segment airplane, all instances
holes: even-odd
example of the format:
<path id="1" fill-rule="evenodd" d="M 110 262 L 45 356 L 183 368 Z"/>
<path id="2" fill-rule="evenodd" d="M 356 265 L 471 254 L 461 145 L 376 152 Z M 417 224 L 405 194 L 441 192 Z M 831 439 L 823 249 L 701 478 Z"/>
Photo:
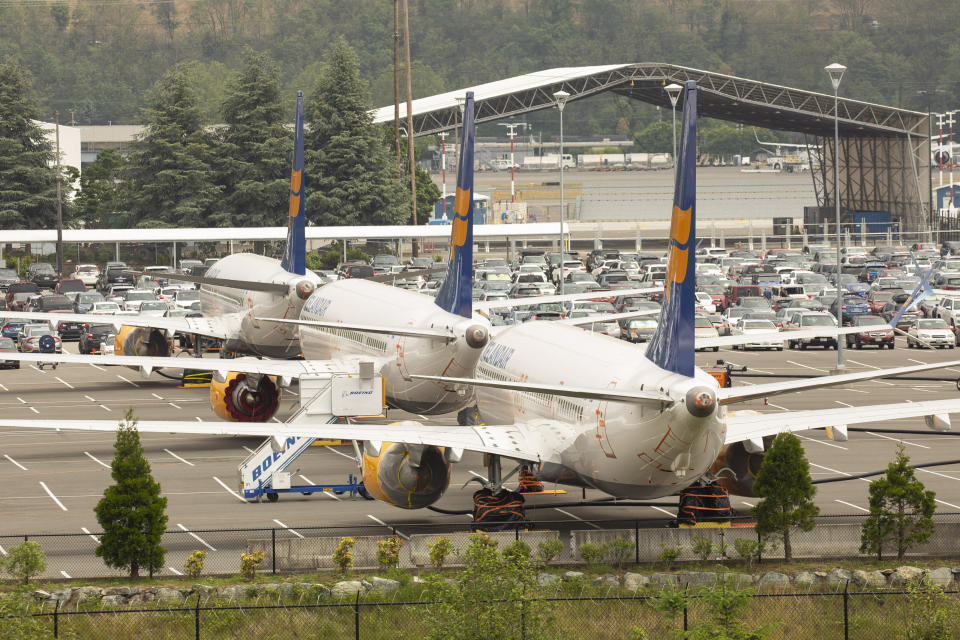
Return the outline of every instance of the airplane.
<path id="1" fill-rule="evenodd" d="M 684 88 L 683 119 L 671 230 L 664 308 L 658 328 L 647 349 L 557 323 L 522 324 L 498 329 L 482 349 L 474 377 L 417 376 L 421 379 L 474 389 L 487 425 L 447 426 L 408 421 L 391 424 L 336 424 L 192 423 L 181 421 L 143 421 L 137 427 L 144 432 L 328 438 L 362 441 L 362 479 L 370 496 L 402 508 L 427 507 L 441 497 L 450 482 L 450 467 L 464 449 L 488 454 L 488 483 L 475 497 L 507 495 L 501 466 L 504 459 L 530 467 L 539 479 L 599 489 L 617 497 L 647 499 L 670 496 L 698 481 L 719 484 L 739 495 L 752 495 L 752 470 L 759 463 L 767 440 L 780 432 L 828 427 L 832 438 L 846 439 L 846 425 L 922 416 L 932 429 L 949 429 L 949 414 L 960 412 L 960 399 L 802 411 L 759 412 L 730 410 L 749 400 L 901 374 L 960 365 L 958 361 L 721 389 L 714 377 L 694 365 L 695 262 L 691 253 L 696 239 L 696 84 L 689 80 Z M 0 419 L 0 425 L 23 428 L 116 430 L 117 424 L 103 420 L 41 421 Z"/>

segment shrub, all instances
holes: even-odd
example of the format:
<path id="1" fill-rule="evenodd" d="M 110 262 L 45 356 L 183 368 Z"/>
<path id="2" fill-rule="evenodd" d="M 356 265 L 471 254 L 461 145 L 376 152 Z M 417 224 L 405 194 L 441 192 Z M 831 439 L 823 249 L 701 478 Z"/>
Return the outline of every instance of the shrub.
<path id="1" fill-rule="evenodd" d="M 541 560 L 546 564 L 548 564 L 561 554 L 563 550 L 563 544 L 561 540 L 554 538 L 540 542 L 537 546 L 538 554 Z"/>
<path id="2" fill-rule="evenodd" d="M 45 555 L 40 544 L 33 541 L 26 541 L 11 548 L 8 557 L 3 560 L 3 566 L 9 574 L 26 584 L 34 577 L 46 571 Z"/>
<path id="3" fill-rule="evenodd" d="M 435 539 L 433 543 L 429 544 L 429 559 L 432 566 L 438 570 L 442 570 L 447 558 L 453 551 L 451 542 L 448 537 L 443 536 Z"/>
<path id="4" fill-rule="evenodd" d="M 763 541 L 753 540 L 745 538 L 741 538 L 734 541 L 734 549 L 742 559 L 746 561 L 751 569 L 754 562 L 759 562 L 766 545 Z"/>
<path id="5" fill-rule="evenodd" d="M 521 540 L 518 540 L 506 546 L 501 552 L 505 560 L 513 565 L 517 565 L 529 562 L 531 554 L 531 548 L 527 543 Z"/>
<path id="6" fill-rule="evenodd" d="M 633 541 L 625 538 L 618 538 L 613 540 L 605 545 L 605 553 L 607 561 L 613 566 L 619 569 L 623 567 L 630 555 L 635 552 L 635 545 Z"/>
<path id="7" fill-rule="evenodd" d="M 351 549 L 355 546 L 355 539 L 351 537 L 342 537 L 339 542 L 332 555 L 332 560 L 340 569 L 342 573 L 346 574 L 350 572 L 354 564 L 354 556 Z"/>
<path id="8" fill-rule="evenodd" d="M 706 562 L 709 558 L 713 550 L 713 545 L 712 540 L 709 536 L 697 535 L 692 538 L 691 548 L 694 554 L 700 558 L 701 562 Z"/>
<path id="9" fill-rule="evenodd" d="M 578 553 L 581 558 L 589 567 L 593 568 L 602 563 L 606 550 L 604 545 L 592 543 L 584 543 L 578 547 Z"/>
<path id="10" fill-rule="evenodd" d="M 386 540 L 378 541 L 377 546 L 377 560 L 381 567 L 386 569 L 390 568 L 397 567 L 399 563 L 399 554 L 404 542 L 399 536 L 394 535 Z"/>
<path id="11" fill-rule="evenodd" d="M 661 550 L 658 554 L 658 560 L 665 565 L 667 569 L 670 569 L 677 560 L 681 554 L 681 549 L 678 547 L 672 547 L 661 543 Z"/>
<path id="12" fill-rule="evenodd" d="M 258 550 L 248 554 L 241 554 L 241 576 L 246 579 L 251 581 L 255 579 L 256 570 L 259 568 L 263 561 L 265 556 L 264 551 Z"/>
<path id="13" fill-rule="evenodd" d="M 208 554 L 204 551 L 195 550 L 185 561 L 184 566 L 186 575 L 196 580 L 201 574 L 204 566 L 204 562 L 207 555 Z"/>

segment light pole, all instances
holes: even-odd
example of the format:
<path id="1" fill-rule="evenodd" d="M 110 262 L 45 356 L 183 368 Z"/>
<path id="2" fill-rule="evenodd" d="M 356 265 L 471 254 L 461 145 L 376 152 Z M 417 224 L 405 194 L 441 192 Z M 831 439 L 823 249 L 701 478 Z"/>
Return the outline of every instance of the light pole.
<path id="1" fill-rule="evenodd" d="M 521 126 L 525 128 L 528 124 L 524 122 L 522 123 L 500 123 L 500 126 L 508 127 L 509 131 L 507 135 L 510 139 L 510 161 L 511 183 L 511 203 L 515 202 L 515 188 L 514 167 L 515 163 L 514 158 L 514 139 L 516 135 L 516 128 Z"/>
<path id="2" fill-rule="evenodd" d="M 672 162 L 674 170 L 674 176 L 676 179 L 676 164 L 677 150 L 676 127 L 676 107 L 678 99 L 683 87 L 675 83 L 672 83 L 664 88 L 668 95 L 672 106 L 672 121 L 673 149 Z"/>
<path id="3" fill-rule="evenodd" d="M 563 142 L 563 112 L 565 104 L 571 95 L 568 92 L 562 90 L 552 93 L 557 102 L 557 107 L 560 113 L 560 150 L 559 154 L 560 172 L 560 216 L 559 257 L 558 262 L 559 274 L 558 278 L 559 284 L 560 296 L 564 295 L 564 276 L 563 272 L 564 252 L 564 238 L 563 231 L 564 209 L 564 162 L 563 157 L 564 153 Z"/>
<path id="4" fill-rule="evenodd" d="M 835 186 L 835 218 L 837 238 L 837 247 L 836 284 L 837 288 L 836 309 L 838 317 L 838 326 L 842 326 L 842 296 L 841 273 L 841 247 L 842 241 L 840 223 L 840 215 L 839 160 L 839 132 L 838 89 L 846 67 L 838 63 L 833 63 L 824 68 L 829 75 L 834 92 L 835 102 L 834 122 L 835 126 L 834 172 Z M 845 368 L 843 353 L 844 342 L 838 332 L 836 344 L 837 354 L 837 372 L 842 373 Z"/>

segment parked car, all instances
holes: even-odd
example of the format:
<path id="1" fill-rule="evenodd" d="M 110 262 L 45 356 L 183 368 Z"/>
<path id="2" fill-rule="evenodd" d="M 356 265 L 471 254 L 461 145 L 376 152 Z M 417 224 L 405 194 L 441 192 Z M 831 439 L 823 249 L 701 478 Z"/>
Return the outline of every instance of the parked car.
<path id="1" fill-rule="evenodd" d="M 35 262 L 28 265 L 26 277 L 27 281 L 37 284 L 39 287 L 53 289 L 56 285 L 59 279 L 58 275 L 50 263 L 42 262 Z"/>
<path id="2" fill-rule="evenodd" d="M 719 337 L 719 333 L 708 315 L 697 313 L 695 316 L 695 339 L 710 338 Z M 715 352 L 719 351 L 719 346 L 709 347 Z M 707 349 L 707 346 L 702 349 Z M 699 348 L 695 350 L 701 350 Z"/>
<path id="3" fill-rule="evenodd" d="M 789 339 L 790 331 L 795 331 L 812 328 L 837 327 L 837 321 L 831 314 L 823 312 L 798 311 L 783 325 L 784 336 L 790 349 L 799 348 L 803 350 L 810 346 L 821 346 L 825 349 L 838 348 L 838 341 L 836 337 L 820 337 Z"/>
<path id="4" fill-rule="evenodd" d="M 624 318 L 619 321 L 620 327 L 620 338 L 635 343 L 641 343 L 649 341 L 652 337 L 658 325 L 656 318 L 652 316 L 642 316 L 633 318 Z"/>
<path id="5" fill-rule="evenodd" d="M 86 287 L 95 287 L 100 273 L 100 270 L 98 266 L 93 264 L 78 264 L 74 272 L 67 276 L 71 279 L 80 279 Z"/>
<path id="6" fill-rule="evenodd" d="M 9 353 L 17 351 L 17 346 L 13 339 L 6 337 L 0 337 L 0 367 L 18 369 L 20 368 L 20 361 L 18 360 L 4 359 L 4 353 Z"/>
<path id="7" fill-rule="evenodd" d="M 862 349 L 864 345 L 875 345 L 880 349 L 886 347 L 892 350 L 895 346 L 895 338 L 894 331 L 888 326 L 884 327 L 880 326 L 874 326 L 859 333 L 853 334 L 847 334 L 845 339 L 847 348 L 855 346 L 858 349 Z M 884 319 L 877 315 L 862 315 L 853 320 L 853 326 L 884 325 Z"/>
<path id="8" fill-rule="evenodd" d="M 15 270 L 7 268 L 0 268 L 0 291 L 6 291 L 10 285 L 20 282 L 20 278 Z"/>
<path id="9" fill-rule="evenodd" d="M 52 336 L 54 343 L 54 351 L 57 353 L 62 353 L 62 342 L 60 337 L 56 332 L 51 330 L 46 324 L 30 324 L 23 327 L 19 335 L 17 345 L 18 350 L 22 352 L 41 352 L 41 339 L 45 336 Z"/>
<path id="10" fill-rule="evenodd" d="M 86 286 L 82 280 L 74 278 L 66 278 L 61 280 L 60 280 L 55 289 L 56 293 L 63 294 L 70 292 L 82 292 L 86 290 Z"/>
<path id="11" fill-rule="evenodd" d="M 942 318 L 933 319 L 917 319 L 907 330 L 907 348 L 921 348 L 932 347 L 953 349 L 956 345 L 956 337 Z"/>
<path id="12" fill-rule="evenodd" d="M 92 354 L 101 352 L 103 343 L 113 343 L 116 332 L 112 324 L 86 324 L 83 331 L 80 336 L 80 340 L 78 346 L 79 353 L 84 354 Z"/>

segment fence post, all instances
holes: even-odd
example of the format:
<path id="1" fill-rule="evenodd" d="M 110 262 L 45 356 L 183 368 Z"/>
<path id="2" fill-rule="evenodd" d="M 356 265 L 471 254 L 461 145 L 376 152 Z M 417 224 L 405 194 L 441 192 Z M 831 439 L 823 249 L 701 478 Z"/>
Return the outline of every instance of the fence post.
<path id="1" fill-rule="evenodd" d="M 639 521 L 635 519 L 635 563 L 638 564 L 640 563 L 639 544 Z"/>
<path id="2" fill-rule="evenodd" d="M 758 531 L 757 536 L 758 545 L 757 550 L 757 560 L 758 564 L 762 561 L 762 557 L 763 541 L 762 537 Z"/>
<path id="3" fill-rule="evenodd" d="M 272 555 L 271 553 L 272 561 L 272 572 L 274 575 L 277 573 L 276 560 L 276 528 L 271 529 L 271 533 Z"/>
<path id="4" fill-rule="evenodd" d="M 197 600 L 195 610 L 195 640 L 200 640 L 200 604 L 201 594 L 199 591 L 197 595 Z"/>
<path id="5" fill-rule="evenodd" d="M 60 602 L 59 598 L 55 605 L 55 609 L 53 613 L 53 620 L 54 624 L 53 635 L 54 638 L 59 638 L 58 629 L 58 611 Z"/>
<path id="6" fill-rule="evenodd" d="M 519 529 L 520 525 L 516 523 L 515 528 L 515 541 L 519 541 Z"/>
<path id="7" fill-rule="evenodd" d="M 848 605 L 849 596 L 848 594 L 849 580 L 846 580 L 843 597 L 844 640 L 849 640 L 849 628 Z"/>
<path id="8" fill-rule="evenodd" d="M 683 621 L 683 631 L 686 633 L 688 630 L 688 601 L 686 597 L 688 584 L 685 583 L 684 588 L 684 598 Z"/>
<path id="9" fill-rule="evenodd" d="M 359 605 L 360 591 L 358 590 L 356 594 L 356 598 L 354 607 L 355 619 L 355 639 L 360 640 L 360 609 Z"/>

